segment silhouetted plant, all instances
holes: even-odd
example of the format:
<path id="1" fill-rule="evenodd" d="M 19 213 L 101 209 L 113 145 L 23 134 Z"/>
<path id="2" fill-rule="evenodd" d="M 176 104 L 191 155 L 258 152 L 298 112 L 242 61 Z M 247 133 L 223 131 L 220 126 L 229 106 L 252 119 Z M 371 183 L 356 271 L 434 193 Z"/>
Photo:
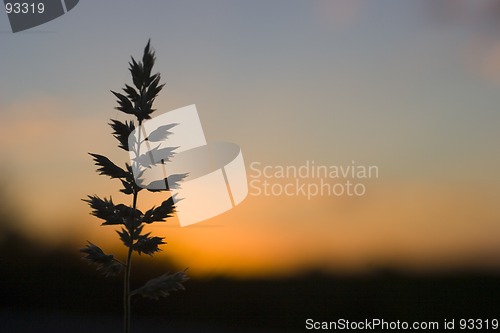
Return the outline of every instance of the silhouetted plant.
<path id="1" fill-rule="evenodd" d="M 183 284 L 187 279 L 186 271 L 182 271 L 171 274 L 167 273 L 159 277 L 150 280 L 143 286 L 131 292 L 130 287 L 131 262 L 133 252 L 142 253 L 152 255 L 161 250 L 159 246 L 165 244 L 163 237 L 152 236 L 148 233 L 143 232 L 143 228 L 148 224 L 165 221 L 174 214 L 175 208 L 173 197 L 163 201 L 160 206 L 152 208 L 144 213 L 137 208 L 138 194 L 143 188 L 136 183 L 132 170 L 140 170 L 141 167 L 133 163 L 138 163 L 140 142 L 137 142 L 137 147 L 129 147 L 129 136 L 135 128 L 139 128 L 144 120 L 149 119 L 154 111 L 153 102 L 165 84 L 160 84 L 160 73 L 151 74 L 155 61 L 155 55 L 148 41 L 141 63 L 132 58 L 129 67 L 134 87 L 127 85 L 123 89 L 125 95 L 112 91 L 117 98 L 118 105 L 117 110 L 135 116 L 137 119 L 123 122 L 112 119 L 110 125 L 113 130 L 113 135 L 119 142 L 119 148 L 136 153 L 137 159 L 132 161 L 133 167 L 127 163 L 124 169 L 118 166 L 105 156 L 91 153 L 99 174 L 119 179 L 123 186 L 121 192 L 132 197 L 132 205 L 115 204 L 111 198 L 101 198 L 96 195 L 90 196 L 84 200 L 91 206 L 93 215 L 103 220 L 102 226 L 122 226 L 117 232 L 121 240 L 128 250 L 125 263 L 117 259 L 114 255 L 105 253 L 101 248 L 91 242 L 79 251 L 86 254 L 85 259 L 96 265 L 98 270 L 106 276 L 112 276 L 117 275 L 124 271 L 124 289 L 123 293 L 124 313 L 124 332 L 128 333 L 130 329 L 130 300 L 132 295 L 140 295 L 147 298 L 154 299 L 168 296 L 170 292 L 184 289 Z M 164 125 L 149 135 L 152 142 L 165 139 L 169 135 L 168 129 L 175 125 Z M 181 181 L 185 175 L 175 175 L 174 179 Z M 170 187 L 179 185 L 169 179 Z M 166 191 L 168 191 L 167 180 L 161 180 L 165 183 Z"/>

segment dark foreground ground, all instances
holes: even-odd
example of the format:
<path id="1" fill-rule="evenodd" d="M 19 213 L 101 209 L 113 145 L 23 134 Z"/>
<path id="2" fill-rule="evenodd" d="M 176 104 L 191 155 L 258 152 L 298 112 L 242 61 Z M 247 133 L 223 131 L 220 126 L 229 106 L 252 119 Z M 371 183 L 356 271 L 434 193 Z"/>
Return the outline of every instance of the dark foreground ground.
<path id="1" fill-rule="evenodd" d="M 368 318 L 409 321 L 472 318 L 500 318 L 500 274 L 468 272 L 420 276 L 397 273 L 386 269 L 363 276 L 336 276 L 312 273 L 285 279 L 253 280 L 214 279 L 208 280 L 191 280 L 186 283 L 186 291 L 177 292 L 159 302 L 138 298 L 133 301 L 133 332 L 201 332 L 205 333 L 246 332 L 305 332 L 305 321 L 309 318 L 321 321 L 342 319 L 361 320 Z M 21 240 L 12 239 L 0 246 L 0 332 L 54 332 L 76 333 L 83 332 L 121 332 L 121 280 L 117 278 L 106 279 L 96 273 L 74 253 L 67 249 L 48 252 L 28 246 Z M 138 262 L 133 286 L 140 286 L 147 278 L 163 273 Z"/>

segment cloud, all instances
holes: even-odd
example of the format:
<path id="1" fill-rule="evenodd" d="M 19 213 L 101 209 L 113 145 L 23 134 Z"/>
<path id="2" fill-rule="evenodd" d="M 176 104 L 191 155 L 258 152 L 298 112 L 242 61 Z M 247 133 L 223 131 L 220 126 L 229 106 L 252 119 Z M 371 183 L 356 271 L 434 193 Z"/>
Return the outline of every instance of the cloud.
<path id="1" fill-rule="evenodd" d="M 324 0 L 313 2 L 316 14 L 320 22 L 326 25 L 334 27 L 350 27 L 359 21 L 362 13 L 362 2 L 359 0 L 337 0 L 335 1 Z"/>
<path id="2" fill-rule="evenodd" d="M 446 25 L 460 24 L 459 25 L 467 24 L 479 26 L 483 29 L 498 29 L 500 26 L 499 17 L 500 19 L 500 3 L 496 0 L 478 0 L 474 1 L 464 0 L 428 0 L 422 2 L 424 5 L 426 16 L 436 23 Z"/>
<path id="3" fill-rule="evenodd" d="M 474 73 L 480 77 L 492 83 L 496 84 L 500 83 L 500 40 L 483 39 L 485 40 L 473 42 L 467 53 L 467 60 L 468 66 L 472 71 Z"/>
<path id="4" fill-rule="evenodd" d="M 500 39 L 498 38 L 500 31 L 500 2 L 496 0 L 482 0 L 478 1 L 458 0 L 429 0 L 424 2 L 426 16 L 432 23 L 436 23 L 442 28 L 454 29 L 457 31 L 466 31 L 467 33 L 463 35 L 464 45 L 464 67 L 466 71 L 470 71 L 474 74 L 493 83 L 500 83 Z"/>

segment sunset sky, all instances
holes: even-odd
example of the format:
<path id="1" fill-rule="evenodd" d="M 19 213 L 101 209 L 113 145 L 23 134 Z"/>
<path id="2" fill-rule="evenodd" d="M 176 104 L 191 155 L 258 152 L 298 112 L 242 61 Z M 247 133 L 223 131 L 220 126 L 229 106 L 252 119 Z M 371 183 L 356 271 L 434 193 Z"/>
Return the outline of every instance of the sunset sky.
<path id="1" fill-rule="evenodd" d="M 150 37 L 157 56 L 156 68 L 166 85 L 156 102 L 158 114 L 195 103 L 208 141 L 232 141 L 241 147 L 250 180 L 252 162 L 273 166 L 301 165 L 312 160 L 318 165 L 377 165 L 379 177 L 363 180 L 367 190 L 364 196 L 280 196 L 250 195 L 239 206 L 217 217 L 183 229 L 175 219 L 149 229 L 167 240 L 160 257 L 169 257 L 177 266 L 190 268 L 193 275 L 277 276 L 310 270 L 362 272 L 382 266 L 415 271 L 457 268 L 500 269 L 500 92 L 500 7 L 496 0 L 384 1 L 227 1 L 125 1 L 107 2 L 82 0 L 72 11 L 53 21 L 28 31 L 12 34 L 6 13 L 0 12 L 0 181 L 25 222 L 20 230 L 51 245 L 83 246 L 88 238 L 108 251 L 121 248 L 113 227 L 101 227 L 81 198 L 92 193 L 128 203 L 131 198 L 118 194 L 119 181 L 98 176 L 87 152 L 103 154 L 122 164 L 129 158 L 110 134 L 109 119 L 130 119 L 115 110 L 115 99 L 109 90 L 118 90 L 131 81 L 127 67 L 131 55 L 138 58 Z M 138 197 L 142 210 L 165 199 L 165 194 L 142 194 Z M 291 179 L 273 179 L 282 185 Z"/>

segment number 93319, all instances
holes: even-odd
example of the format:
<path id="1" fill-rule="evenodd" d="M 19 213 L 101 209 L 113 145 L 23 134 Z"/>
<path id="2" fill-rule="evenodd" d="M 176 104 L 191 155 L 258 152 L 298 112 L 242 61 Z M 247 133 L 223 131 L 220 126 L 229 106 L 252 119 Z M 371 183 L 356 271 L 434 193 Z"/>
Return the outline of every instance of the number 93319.
<path id="1" fill-rule="evenodd" d="M 7 14 L 41 14 L 44 12 L 45 8 L 44 3 L 20 3 L 17 2 L 13 3 L 6 3 L 5 5 L 5 9 Z"/>

